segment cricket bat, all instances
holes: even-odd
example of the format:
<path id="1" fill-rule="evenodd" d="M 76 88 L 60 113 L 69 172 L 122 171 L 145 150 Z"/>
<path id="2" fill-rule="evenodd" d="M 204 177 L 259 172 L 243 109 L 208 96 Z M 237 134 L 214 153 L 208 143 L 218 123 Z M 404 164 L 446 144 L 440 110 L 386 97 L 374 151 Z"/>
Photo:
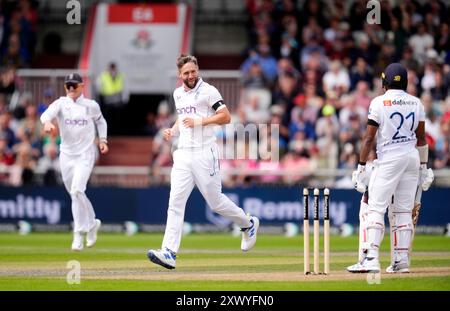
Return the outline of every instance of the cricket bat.
<path id="1" fill-rule="evenodd" d="M 422 188 L 420 183 L 417 187 L 412 213 L 413 231 L 411 236 L 411 240 L 409 250 L 409 258 L 411 258 L 412 249 L 414 238 L 415 233 L 418 221 L 421 206 Z"/>

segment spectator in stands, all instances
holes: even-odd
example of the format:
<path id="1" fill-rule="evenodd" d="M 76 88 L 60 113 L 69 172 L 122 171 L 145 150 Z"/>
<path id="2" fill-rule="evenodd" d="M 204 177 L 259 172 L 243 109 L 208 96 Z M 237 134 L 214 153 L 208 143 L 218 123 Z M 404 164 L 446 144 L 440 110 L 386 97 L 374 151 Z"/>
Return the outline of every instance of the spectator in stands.
<path id="1" fill-rule="evenodd" d="M 16 186 L 29 185 L 34 183 L 34 172 L 36 165 L 36 161 L 40 155 L 40 151 L 32 146 L 31 139 L 32 135 L 31 132 L 25 131 L 21 137 L 21 141 L 13 146 L 13 151 L 15 155 L 15 162 L 11 170 L 10 177 L 10 181 L 11 185 Z"/>
<path id="2" fill-rule="evenodd" d="M 292 140 L 295 136 L 297 132 L 301 131 L 306 139 L 315 140 L 315 118 L 311 119 L 309 116 L 317 114 L 317 110 L 310 106 L 306 105 L 306 97 L 302 94 L 294 99 L 296 106 L 292 109 L 291 113 L 291 117 L 289 127 L 290 139 Z M 312 108 L 313 111 L 309 112 Z"/>
<path id="3" fill-rule="evenodd" d="M 442 72 L 439 70 L 435 72 L 435 78 L 434 76 L 435 84 L 435 85 L 429 89 L 431 90 L 429 90 L 432 97 L 434 101 L 441 100 L 445 100 L 445 99 L 448 95 L 448 85 L 445 84 L 443 79 Z"/>
<path id="4" fill-rule="evenodd" d="M 351 94 L 354 98 L 354 102 L 357 105 L 355 106 L 363 108 L 367 113 L 371 100 L 373 99 L 373 95 L 371 93 L 369 88 L 369 84 L 365 81 L 359 81 L 356 86 L 356 90 Z M 358 107 L 356 112 L 361 113 L 362 110 Z"/>
<path id="5" fill-rule="evenodd" d="M 412 48 L 408 46 L 403 47 L 403 52 L 400 63 L 405 66 L 405 68 L 409 69 L 408 74 L 408 86 L 410 83 L 411 75 L 410 73 L 414 72 L 415 74 L 420 73 L 419 70 L 423 69 L 421 68 L 419 63 L 414 57 Z M 417 82 L 415 82 L 415 85 L 417 85 Z"/>
<path id="6" fill-rule="evenodd" d="M 395 57 L 396 59 L 400 59 L 403 52 L 404 48 L 407 44 L 408 37 L 408 33 L 406 29 L 400 23 L 400 22 L 399 18 L 393 17 L 391 19 L 391 29 L 389 33 L 388 31 L 388 38 L 395 47 Z"/>
<path id="7" fill-rule="evenodd" d="M 8 146 L 8 140 L 7 136 L 3 133 L 0 132 L 0 166 L 4 165 L 8 166 L 13 164 L 14 162 L 14 158 L 13 154 L 11 150 Z"/>
<path id="8" fill-rule="evenodd" d="M 295 134 L 295 138 L 289 143 L 289 152 L 283 157 L 282 162 L 282 166 L 284 170 L 287 174 L 283 175 L 282 179 L 284 183 L 293 184 L 305 179 L 309 175 L 312 173 L 314 166 L 311 161 L 310 158 L 315 151 L 309 140 L 306 140 L 303 132 L 300 131 Z"/>
<path id="9" fill-rule="evenodd" d="M 171 126 L 172 125 L 174 121 L 174 117 L 170 113 L 170 108 L 168 103 L 165 99 L 159 103 L 157 113 L 156 120 L 156 124 L 159 129 L 163 128 L 167 128 Z"/>
<path id="10" fill-rule="evenodd" d="M 427 62 L 425 65 L 424 70 L 424 74 L 421 80 L 421 87 L 423 91 L 428 92 L 430 91 L 430 89 L 435 87 L 436 85 L 436 72 L 439 70 L 433 62 Z"/>
<path id="11" fill-rule="evenodd" d="M 298 40 L 298 30 L 297 21 L 295 16 L 289 15 L 283 18 L 283 24 L 284 32 L 282 33 L 280 46 L 279 47 L 279 51 L 278 55 L 281 57 L 290 58 L 295 65 L 298 69 L 300 66 L 299 54 L 300 48 L 300 44 Z"/>
<path id="12" fill-rule="evenodd" d="M 147 111 L 146 122 L 146 123 L 143 130 L 144 134 L 153 138 L 158 132 L 159 129 L 158 128 L 156 124 L 156 117 L 154 113 L 154 112 L 149 111 L 148 113 Z"/>
<path id="13" fill-rule="evenodd" d="M 331 104 L 327 104 L 322 107 L 321 113 L 321 117 L 317 120 L 316 127 L 317 142 L 319 161 L 319 168 L 329 169 L 333 169 L 337 168 L 338 154 L 338 147 L 337 142 L 338 140 L 337 133 L 339 133 L 339 123 L 335 113 L 337 112 Z"/>
<path id="14" fill-rule="evenodd" d="M 125 83 L 125 77 L 123 73 L 119 72 L 117 65 L 113 62 L 109 63 L 106 71 L 102 72 L 97 81 L 97 88 L 100 95 L 99 101 L 106 120 L 108 121 L 108 130 L 111 135 L 115 135 L 120 134 L 122 129 L 120 125 L 123 119 L 126 106 L 128 102 L 128 94 Z"/>
<path id="15" fill-rule="evenodd" d="M 257 146 L 255 141 L 249 142 L 246 138 L 245 141 L 238 140 L 236 144 L 237 156 L 236 160 L 234 162 L 234 167 L 239 171 L 239 175 L 236 177 L 236 181 L 239 185 L 250 186 L 258 179 L 251 173 L 258 168 L 258 162 L 256 156 Z"/>
<path id="16" fill-rule="evenodd" d="M 440 133 L 436 141 L 436 158 L 434 161 L 433 166 L 438 169 L 448 167 L 450 166 L 450 109 L 442 117 L 440 124 Z"/>
<path id="17" fill-rule="evenodd" d="M 322 1 L 320 0 L 307 0 L 304 4 L 302 13 L 303 13 L 301 20 L 303 23 L 307 23 L 310 21 L 307 19 L 312 19 L 316 20 L 318 25 L 321 27 L 327 26 L 327 22 L 324 14 L 325 12 L 325 7 Z"/>
<path id="18" fill-rule="evenodd" d="M 22 141 L 28 140 L 32 147 L 39 151 L 42 148 L 41 143 L 42 125 L 37 114 L 37 107 L 33 104 L 27 104 L 25 111 L 25 118 L 19 122 L 18 127 L 16 134 L 18 139 Z"/>
<path id="19" fill-rule="evenodd" d="M 280 127 L 279 128 L 279 135 L 280 133 L 279 142 L 279 146 L 280 154 L 283 155 L 287 148 L 289 140 L 289 131 L 288 124 L 283 123 L 283 118 L 285 113 L 283 108 L 279 105 L 273 105 L 270 110 L 271 110 L 271 117 L 269 123 L 269 124 Z"/>
<path id="20" fill-rule="evenodd" d="M 4 111 L 6 112 L 0 113 L 0 133 L 6 141 L 8 148 L 12 148 L 13 146 L 16 142 L 16 136 L 14 132 L 11 128 L 10 125 L 11 115 L 8 111 Z"/>
<path id="21" fill-rule="evenodd" d="M 20 18 L 20 22 L 22 25 L 26 25 L 26 31 L 28 31 L 27 48 L 32 56 L 35 48 L 36 40 L 37 27 L 38 15 L 36 8 L 30 2 L 30 0 L 20 0 L 18 6 L 18 10 Z"/>
<path id="22" fill-rule="evenodd" d="M 29 66 L 29 60 L 28 51 L 21 45 L 19 36 L 16 34 L 11 34 L 11 36 L 9 37 L 7 50 L 3 54 L 3 58 L 1 63 L 6 66 L 6 65 L 10 65 L 16 68 L 24 68 Z"/>
<path id="23" fill-rule="evenodd" d="M 0 115 L 5 112 L 9 111 L 8 102 L 7 102 L 4 94 L 0 93 Z"/>
<path id="24" fill-rule="evenodd" d="M 166 128 L 161 128 L 158 133 L 154 138 L 152 147 L 153 149 L 152 155 L 151 176 L 153 182 L 158 184 L 161 183 L 166 183 L 170 181 L 170 174 L 166 174 L 160 171 L 162 170 L 171 168 L 173 164 L 172 151 L 172 145 L 175 146 L 177 145 L 177 140 L 173 141 L 172 144 L 168 142 L 163 139 L 163 130 Z"/>
<path id="25" fill-rule="evenodd" d="M 342 169 L 353 169 L 358 164 L 359 156 L 355 151 L 356 150 L 355 145 L 349 142 L 348 142 L 343 145 L 343 146 L 339 161 L 339 168 Z"/>
<path id="26" fill-rule="evenodd" d="M 267 89 L 271 87 L 270 81 L 267 78 L 262 70 L 260 63 L 258 58 L 254 58 L 251 62 L 248 71 L 244 72 L 242 78 L 242 84 L 244 88 L 249 89 L 253 88 L 258 89 Z"/>
<path id="27" fill-rule="evenodd" d="M 325 54 L 325 50 L 319 42 L 319 38 L 316 36 L 312 36 L 308 42 L 303 47 L 300 54 L 301 68 L 305 71 L 309 69 L 318 69 L 310 65 L 311 61 L 316 62 L 314 63 L 320 64 L 320 69 L 325 68 L 328 64 L 328 59 Z"/>
<path id="28" fill-rule="evenodd" d="M 43 151 L 43 157 L 39 158 L 37 165 L 36 170 L 43 173 L 43 184 L 46 186 L 54 186 L 59 184 L 60 169 L 60 165 L 58 155 L 58 146 L 53 143 L 49 143 L 44 146 Z"/>
<path id="29" fill-rule="evenodd" d="M 267 183 L 273 183 L 277 182 L 281 180 L 281 176 L 279 174 L 275 174 L 282 168 L 281 163 L 281 156 L 283 155 L 280 151 L 280 147 L 279 136 L 275 136 L 273 132 L 274 128 L 271 123 L 266 126 L 259 129 L 259 134 L 258 147 L 260 158 L 258 162 L 258 169 L 266 172 L 263 176 L 259 176 L 258 182 Z"/>
<path id="30" fill-rule="evenodd" d="M 344 94 L 340 99 L 343 108 L 340 110 L 339 115 L 339 122 L 341 127 L 344 126 L 349 123 L 350 119 L 350 117 L 354 115 L 358 116 L 359 120 L 365 120 L 367 116 L 367 111 L 366 107 L 360 106 L 357 101 L 354 96 L 348 94 Z"/>
<path id="31" fill-rule="evenodd" d="M 277 71 L 278 77 L 283 74 L 285 74 L 288 72 L 292 73 L 297 79 L 301 80 L 301 75 L 297 68 L 294 66 L 294 62 L 289 58 L 286 57 L 282 57 L 278 60 L 277 65 Z"/>
<path id="32" fill-rule="evenodd" d="M 373 77 L 374 79 L 372 67 L 368 66 L 368 65 L 363 57 L 359 57 L 356 61 L 356 64 L 352 67 L 350 75 L 351 84 L 350 91 L 351 91 L 355 90 L 356 86 L 360 81 L 364 81 L 368 83 L 370 89 L 372 89 L 373 85 Z"/>
<path id="33" fill-rule="evenodd" d="M 7 144 L 7 137 L 1 131 L 0 133 L 0 184 L 3 183 L 7 183 L 8 181 L 8 174 L 6 173 L 2 173 L 1 170 L 14 164 L 14 156 Z"/>
<path id="34" fill-rule="evenodd" d="M 39 104 L 37 110 L 38 108 L 38 115 L 40 116 L 48 107 L 52 102 L 53 100 L 54 92 L 52 88 L 46 88 L 43 93 L 43 98 L 42 100 Z"/>
<path id="35" fill-rule="evenodd" d="M 0 94 L 4 94 L 8 103 L 11 99 L 12 94 L 13 95 L 17 88 L 16 87 L 16 71 L 14 67 L 12 66 L 8 66 L 4 67 L 0 67 Z"/>
<path id="36" fill-rule="evenodd" d="M 429 49 L 433 47 L 434 43 L 434 38 L 427 31 L 423 23 L 419 23 L 417 26 L 417 33 L 412 35 L 409 40 L 409 44 L 413 50 L 414 56 L 420 64 L 424 63 L 426 59 L 426 53 Z"/>
<path id="37" fill-rule="evenodd" d="M 441 53 L 442 52 L 446 53 L 450 52 L 450 28 L 448 24 L 446 23 L 441 23 L 439 33 L 437 37 L 435 47 L 437 51 L 437 52 Z"/>
<path id="38" fill-rule="evenodd" d="M 257 51 L 251 51 L 249 56 L 244 62 L 241 66 L 241 71 L 244 75 L 248 72 L 251 66 L 255 61 L 259 63 L 261 67 L 263 74 L 270 84 L 273 84 L 276 78 L 277 74 L 277 63 L 276 59 L 272 56 L 270 46 L 266 43 L 262 43 L 257 46 Z"/>
<path id="39" fill-rule="evenodd" d="M 326 93 L 330 91 L 334 91 L 339 95 L 348 91 L 350 87 L 350 79 L 348 73 L 342 66 L 341 61 L 335 60 L 330 63 L 330 71 L 326 72 L 323 78 L 323 82 L 324 90 Z"/>
<path id="40" fill-rule="evenodd" d="M 264 90 L 244 90 L 240 105 L 239 104 L 238 112 L 240 119 L 243 124 L 247 124 L 250 123 L 258 125 L 259 124 L 264 124 L 268 122 L 270 117 L 270 113 L 269 108 L 271 98 L 270 93 Z"/>
<path id="41" fill-rule="evenodd" d="M 357 146 L 360 141 L 365 128 L 365 124 L 361 120 L 359 115 L 353 112 L 349 117 L 349 119 L 347 123 L 341 125 L 339 136 L 340 151 L 341 149 L 342 151 L 346 144 L 350 143 L 353 146 Z"/>

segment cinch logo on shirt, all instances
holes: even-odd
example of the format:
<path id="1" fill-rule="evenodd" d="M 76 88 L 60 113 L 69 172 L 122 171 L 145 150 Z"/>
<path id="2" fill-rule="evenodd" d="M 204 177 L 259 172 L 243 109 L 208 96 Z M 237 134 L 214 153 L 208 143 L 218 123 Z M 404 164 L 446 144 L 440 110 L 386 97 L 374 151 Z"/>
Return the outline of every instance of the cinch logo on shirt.
<path id="1" fill-rule="evenodd" d="M 190 114 L 194 113 L 195 115 L 196 111 L 196 108 L 192 106 L 187 107 L 179 108 L 176 109 L 178 114 Z"/>
<path id="2" fill-rule="evenodd" d="M 64 122 L 66 125 L 83 126 L 87 125 L 88 123 L 89 122 L 85 119 L 65 119 Z"/>
<path id="3" fill-rule="evenodd" d="M 392 106 L 392 104 L 391 100 L 384 100 L 383 102 L 384 106 Z"/>

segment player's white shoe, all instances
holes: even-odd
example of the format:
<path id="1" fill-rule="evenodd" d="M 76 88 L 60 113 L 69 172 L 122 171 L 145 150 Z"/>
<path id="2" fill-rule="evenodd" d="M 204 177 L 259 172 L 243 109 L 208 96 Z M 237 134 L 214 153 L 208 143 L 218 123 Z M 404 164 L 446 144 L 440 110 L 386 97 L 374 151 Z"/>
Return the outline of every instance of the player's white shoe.
<path id="1" fill-rule="evenodd" d="M 380 271 L 380 264 L 378 259 L 374 258 L 370 258 L 366 257 L 362 261 L 348 267 L 347 266 L 347 271 L 353 273 L 379 273 Z"/>
<path id="2" fill-rule="evenodd" d="M 176 254 L 167 248 L 163 249 L 165 250 L 149 250 L 147 254 L 147 256 L 151 262 L 155 263 L 168 269 L 175 269 L 176 265 Z"/>
<path id="3" fill-rule="evenodd" d="M 94 227 L 90 230 L 88 232 L 86 236 L 86 246 L 89 247 L 89 248 L 94 246 L 97 240 L 97 233 L 101 225 L 101 221 L 99 219 L 95 219 L 95 223 Z"/>
<path id="4" fill-rule="evenodd" d="M 397 262 L 397 260 L 394 264 L 387 267 L 386 270 L 387 273 L 409 273 L 409 266 L 407 262 L 403 262 L 401 261 Z"/>
<path id="5" fill-rule="evenodd" d="M 259 220 L 257 217 L 253 216 L 249 219 L 252 224 L 252 226 L 248 228 L 245 228 L 241 229 L 242 233 L 241 248 L 242 251 L 247 251 L 251 250 L 254 246 L 256 242 L 257 237 L 257 233 L 259 226 Z"/>
<path id="6" fill-rule="evenodd" d="M 83 236 L 81 232 L 74 232 L 73 240 L 71 248 L 72 251 L 79 251 L 83 250 Z"/>

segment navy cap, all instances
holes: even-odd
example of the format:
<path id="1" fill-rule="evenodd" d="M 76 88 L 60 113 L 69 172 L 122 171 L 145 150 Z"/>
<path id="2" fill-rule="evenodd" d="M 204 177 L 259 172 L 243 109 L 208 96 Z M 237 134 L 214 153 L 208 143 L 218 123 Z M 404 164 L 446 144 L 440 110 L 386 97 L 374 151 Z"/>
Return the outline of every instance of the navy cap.
<path id="1" fill-rule="evenodd" d="M 81 77 L 78 73 L 71 73 L 65 77 L 64 83 L 83 83 L 83 81 Z"/>
<path id="2" fill-rule="evenodd" d="M 385 86 L 391 89 L 401 89 L 406 90 L 407 86 L 407 71 L 405 67 L 401 64 L 399 63 L 393 63 L 387 66 L 382 74 L 383 86 Z"/>

